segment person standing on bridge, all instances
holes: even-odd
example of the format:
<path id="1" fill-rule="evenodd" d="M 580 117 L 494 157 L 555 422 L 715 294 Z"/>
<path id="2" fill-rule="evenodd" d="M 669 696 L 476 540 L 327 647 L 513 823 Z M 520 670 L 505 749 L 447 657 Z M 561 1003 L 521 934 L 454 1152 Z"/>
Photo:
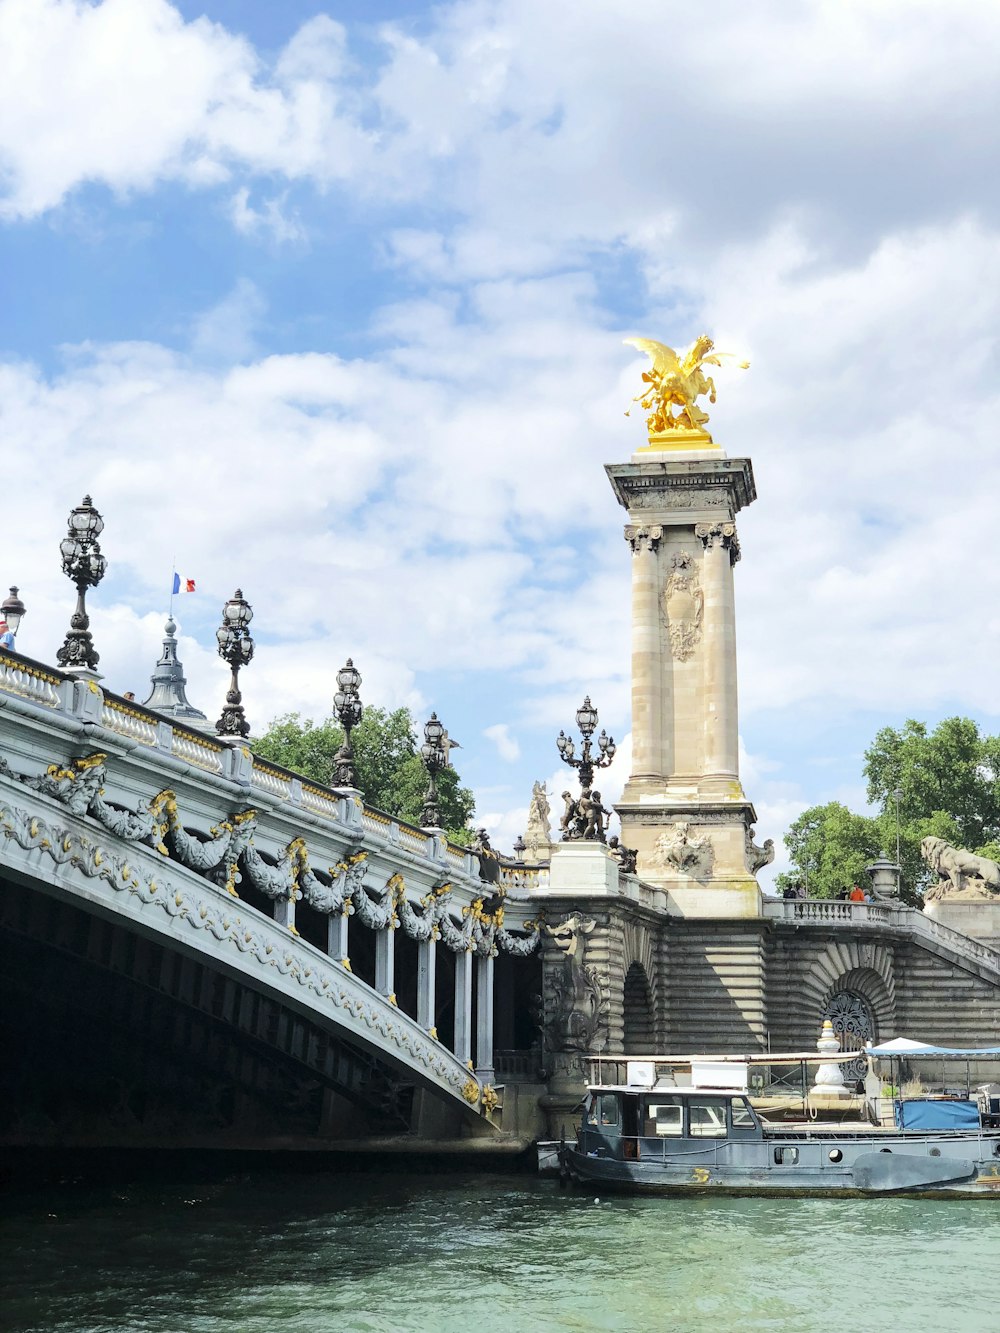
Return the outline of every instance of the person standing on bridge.
<path id="1" fill-rule="evenodd" d="M 8 625 L 6 619 L 0 618 L 0 649 L 12 653 L 16 651 L 15 644 L 15 637 Z"/>

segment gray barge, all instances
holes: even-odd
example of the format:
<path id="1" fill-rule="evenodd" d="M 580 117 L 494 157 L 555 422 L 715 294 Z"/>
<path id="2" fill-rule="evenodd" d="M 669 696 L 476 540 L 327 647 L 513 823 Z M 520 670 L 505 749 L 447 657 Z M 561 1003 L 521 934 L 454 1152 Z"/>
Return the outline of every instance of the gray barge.
<path id="1" fill-rule="evenodd" d="M 893 1098 L 891 1122 L 801 1120 L 787 1124 L 766 1120 L 748 1091 L 748 1067 L 756 1062 L 817 1062 L 810 1056 L 708 1057 L 712 1064 L 691 1063 L 692 1085 L 682 1087 L 672 1076 L 651 1075 L 651 1062 L 629 1062 L 640 1074 L 626 1083 L 595 1082 L 590 1085 L 575 1145 L 563 1145 L 559 1161 L 565 1179 L 601 1190 L 667 1193 L 710 1192 L 755 1195 L 918 1194 L 925 1197 L 1000 1197 L 1000 1133 L 987 1103 L 957 1096 L 938 1100 Z M 967 1059 L 1000 1054 L 1000 1047 L 986 1051 L 956 1052 L 953 1057 Z M 943 1048 L 928 1048 L 940 1059 Z"/>

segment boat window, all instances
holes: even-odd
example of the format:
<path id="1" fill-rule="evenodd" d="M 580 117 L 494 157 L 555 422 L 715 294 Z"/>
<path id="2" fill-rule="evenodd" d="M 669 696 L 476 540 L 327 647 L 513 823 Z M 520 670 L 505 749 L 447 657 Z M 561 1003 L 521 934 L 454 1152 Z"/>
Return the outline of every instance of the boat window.
<path id="1" fill-rule="evenodd" d="M 792 1146 L 774 1147 L 774 1159 L 776 1164 L 783 1164 L 794 1165 L 798 1163 L 799 1157 L 799 1148 Z"/>
<path id="2" fill-rule="evenodd" d="M 732 1126 L 735 1131 L 755 1130 L 756 1126 L 752 1113 L 743 1099 L 734 1099 L 730 1100 L 731 1110 Z"/>
<path id="3" fill-rule="evenodd" d="M 609 1126 L 615 1126 L 619 1124 L 619 1103 L 616 1095 L 607 1093 L 600 1094 L 594 1093 L 591 1098 L 591 1103 L 587 1113 L 587 1123 L 592 1125 Z"/>
<path id="4" fill-rule="evenodd" d="M 726 1137 L 726 1120 L 725 1105 L 721 1102 L 693 1102 L 689 1103 L 690 1137 Z"/>
<path id="5" fill-rule="evenodd" d="M 678 1099 L 652 1099 L 647 1103 L 646 1114 L 645 1136 L 680 1137 L 683 1131 L 683 1106 Z"/>

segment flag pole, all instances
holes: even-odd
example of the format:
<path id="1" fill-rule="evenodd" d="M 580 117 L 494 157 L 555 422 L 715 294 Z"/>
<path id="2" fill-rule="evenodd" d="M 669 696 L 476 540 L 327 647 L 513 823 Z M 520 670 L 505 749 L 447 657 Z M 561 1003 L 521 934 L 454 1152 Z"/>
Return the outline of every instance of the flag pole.
<path id="1" fill-rule="evenodd" d="M 169 619 L 173 620 L 172 610 L 173 606 L 174 590 L 176 582 L 176 557 L 174 557 L 172 564 L 172 570 L 168 616 Z"/>

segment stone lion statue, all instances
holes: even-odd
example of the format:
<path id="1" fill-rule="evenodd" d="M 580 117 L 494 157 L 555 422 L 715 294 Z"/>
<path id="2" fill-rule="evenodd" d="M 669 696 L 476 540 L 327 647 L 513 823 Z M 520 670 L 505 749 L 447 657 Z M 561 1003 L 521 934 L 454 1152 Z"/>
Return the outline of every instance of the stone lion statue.
<path id="1" fill-rule="evenodd" d="M 946 897 L 951 898 L 984 899 L 1000 893 L 1000 864 L 961 848 L 957 848 L 934 835 L 922 838 L 920 848 L 922 857 L 940 879 L 925 892 L 925 900 L 931 901 Z"/>

